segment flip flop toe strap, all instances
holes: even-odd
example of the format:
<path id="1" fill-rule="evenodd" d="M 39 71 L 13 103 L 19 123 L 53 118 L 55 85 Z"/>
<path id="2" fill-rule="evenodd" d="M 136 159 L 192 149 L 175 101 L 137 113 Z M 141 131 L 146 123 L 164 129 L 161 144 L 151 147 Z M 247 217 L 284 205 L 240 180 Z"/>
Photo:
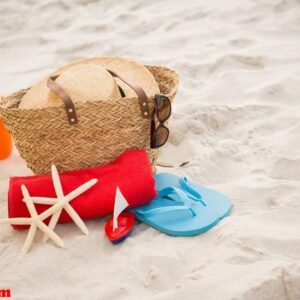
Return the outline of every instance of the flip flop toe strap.
<path id="1" fill-rule="evenodd" d="M 203 200 L 201 195 L 195 186 L 189 181 L 187 177 L 181 177 L 179 180 L 179 182 L 183 189 L 187 192 L 189 197 L 194 200 L 196 201 L 200 201 L 204 206 L 207 206 L 206 202 Z"/>
<path id="2" fill-rule="evenodd" d="M 177 188 L 171 187 L 167 187 L 160 191 L 157 197 L 158 198 L 164 198 L 175 201 L 175 202 L 182 203 L 185 205 L 190 207 L 192 204 L 192 202 L 191 201 L 183 191 Z M 178 196 L 177 197 L 177 199 L 172 197 L 172 195 Z M 179 202 L 178 200 L 179 198 Z"/>
<path id="3" fill-rule="evenodd" d="M 159 207 L 147 210 L 137 210 L 137 214 L 142 214 L 146 216 L 152 216 L 156 214 L 173 212 L 174 211 L 187 211 L 187 210 L 191 212 L 192 216 L 196 216 L 196 212 L 195 211 L 192 207 L 192 201 L 188 198 L 186 194 L 179 189 L 171 187 L 169 187 L 160 191 L 155 201 L 157 201 L 163 199 L 174 201 L 174 203 L 178 203 L 180 205 L 172 205 Z M 171 195 L 176 195 L 178 196 L 176 200 L 172 198 Z M 181 199 L 178 201 L 177 199 Z"/>

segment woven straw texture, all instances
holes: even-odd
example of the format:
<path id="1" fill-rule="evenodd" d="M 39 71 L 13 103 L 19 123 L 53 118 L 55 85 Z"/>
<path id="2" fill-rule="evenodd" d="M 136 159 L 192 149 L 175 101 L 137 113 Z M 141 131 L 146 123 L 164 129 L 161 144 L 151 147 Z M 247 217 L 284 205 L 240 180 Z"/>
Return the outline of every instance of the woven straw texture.
<path id="1" fill-rule="evenodd" d="M 35 174 L 49 174 L 51 164 L 55 164 L 60 172 L 84 168 L 110 162 L 126 150 L 132 148 L 145 148 L 154 166 L 160 150 L 150 150 L 150 120 L 141 118 L 138 98 L 123 98 L 119 100 L 86 102 L 75 103 L 79 123 L 75 125 L 69 125 L 64 106 L 35 109 L 18 109 L 19 103 L 27 90 L 22 90 L 0 101 L 0 116 L 13 136 L 16 145 L 21 155 Z M 178 77 L 175 72 L 163 67 L 148 66 L 147 67 L 154 76 L 159 85 L 160 91 L 173 100 L 176 94 L 178 85 Z M 149 97 L 149 106 L 152 111 L 154 99 Z"/>

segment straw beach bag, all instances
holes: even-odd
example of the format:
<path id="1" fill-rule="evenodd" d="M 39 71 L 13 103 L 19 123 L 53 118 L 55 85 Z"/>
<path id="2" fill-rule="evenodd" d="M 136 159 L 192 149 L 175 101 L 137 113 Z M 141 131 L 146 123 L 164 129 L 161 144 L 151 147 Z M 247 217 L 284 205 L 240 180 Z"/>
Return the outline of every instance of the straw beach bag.
<path id="1" fill-rule="evenodd" d="M 110 162 L 126 150 L 132 148 L 145 149 L 154 166 L 160 150 L 150 148 L 150 139 L 151 113 L 154 107 L 154 95 L 150 97 L 145 95 L 146 99 L 141 100 L 140 90 L 134 84 L 131 78 L 124 78 L 124 74 L 119 79 L 113 70 L 111 74 L 122 90 L 125 90 L 125 96 L 119 98 L 112 96 L 108 99 L 94 97 L 92 101 L 73 101 L 69 102 L 58 98 L 53 106 L 24 108 L 20 104 L 28 90 L 21 90 L 0 100 L 0 116 L 14 138 L 15 144 L 21 155 L 35 174 L 44 174 L 49 173 L 51 164 L 55 164 L 60 172 L 84 168 Z M 178 75 L 173 71 L 164 67 L 154 66 L 146 66 L 147 70 L 153 75 L 161 93 L 167 96 L 172 101 L 176 95 L 178 84 Z M 102 57 L 81 60 L 64 67 L 53 73 L 51 78 L 52 88 L 56 89 L 59 78 L 57 74 L 77 65 L 82 64 L 95 64 L 98 59 L 102 61 L 102 65 L 111 58 Z M 119 92 L 114 88 L 109 92 L 113 95 Z M 130 89 L 130 95 L 126 96 L 126 89 Z M 61 104 L 56 103 L 61 100 Z"/>

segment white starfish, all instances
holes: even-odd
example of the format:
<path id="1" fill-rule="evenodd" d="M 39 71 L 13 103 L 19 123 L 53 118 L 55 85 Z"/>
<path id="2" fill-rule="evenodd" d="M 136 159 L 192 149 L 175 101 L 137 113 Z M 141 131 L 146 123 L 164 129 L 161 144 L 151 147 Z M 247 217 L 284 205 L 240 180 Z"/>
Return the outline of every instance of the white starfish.
<path id="1" fill-rule="evenodd" d="M 63 209 L 67 212 L 74 222 L 81 230 L 84 234 L 88 235 L 89 232 L 85 224 L 82 220 L 78 214 L 74 209 L 69 203 L 72 200 L 76 198 L 83 193 L 89 189 L 99 181 L 97 179 L 93 179 L 87 182 L 73 191 L 69 194 L 65 196 L 62 187 L 58 172 L 55 166 L 56 165 L 52 165 L 51 172 L 52 170 L 52 176 L 54 187 L 56 194 L 57 198 L 33 197 L 31 197 L 32 201 L 36 204 L 54 205 L 58 207 L 52 216 L 48 226 L 52 230 L 54 230 Z M 48 240 L 48 236 L 44 234 L 43 240 L 44 242 Z"/>
<path id="2" fill-rule="evenodd" d="M 50 222 L 48 227 L 43 221 L 52 215 L 56 213 L 56 211 L 61 211 L 64 207 L 76 222 L 77 226 L 79 224 L 83 230 L 87 231 L 86 227 L 85 225 L 76 212 L 70 205 L 71 210 L 66 209 L 64 206 L 97 183 L 98 179 L 92 179 L 76 189 L 67 195 L 57 199 L 49 198 L 35 197 L 30 197 L 29 193 L 25 185 L 22 185 L 21 188 L 23 195 L 23 200 L 27 207 L 31 217 L 29 218 L 10 218 L 0 219 L 0 224 L 26 225 L 30 225 L 29 231 L 27 237 L 23 246 L 20 253 L 21 258 L 27 253 L 31 246 L 33 242 L 37 229 L 38 228 L 47 236 L 52 239 L 55 244 L 60 247 L 64 247 L 64 244 L 60 237 L 50 228 Z M 39 215 L 38 215 L 33 202 L 34 198 L 38 198 L 42 204 L 43 200 L 40 199 L 45 199 L 43 205 L 51 201 L 55 201 L 55 204 L 49 208 Z M 55 184 L 57 189 L 57 178 Z M 57 173 L 58 180 L 59 182 L 59 177 Z M 58 172 L 54 166 L 55 171 Z M 56 176 L 54 174 L 54 179 Z M 57 221 L 59 217 L 58 214 Z"/>
<path id="3" fill-rule="evenodd" d="M 52 213 L 47 210 L 42 215 L 38 215 L 34 206 L 33 202 L 30 197 L 27 189 L 23 184 L 21 187 L 24 199 L 29 212 L 31 217 L 29 218 L 14 218 L 0 219 L 0 224 L 26 225 L 30 225 L 30 228 L 27 237 L 23 246 L 20 253 L 20 257 L 24 256 L 30 248 L 35 236 L 37 228 L 38 228 L 51 238 L 56 245 L 60 247 L 64 247 L 64 244 L 60 237 L 53 231 L 43 223 L 43 220 L 47 218 Z"/>

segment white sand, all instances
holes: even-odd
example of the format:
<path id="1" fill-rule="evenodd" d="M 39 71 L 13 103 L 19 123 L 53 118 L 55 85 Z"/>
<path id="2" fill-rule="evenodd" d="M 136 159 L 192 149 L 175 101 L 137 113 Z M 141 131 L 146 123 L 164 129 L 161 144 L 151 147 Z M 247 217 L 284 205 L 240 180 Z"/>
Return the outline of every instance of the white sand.
<path id="1" fill-rule="evenodd" d="M 216 188 L 231 197 L 234 204 L 233 215 L 205 234 L 191 238 L 170 238 L 144 225 L 136 226 L 132 236 L 120 246 L 113 246 L 105 238 L 103 232 L 104 220 L 95 220 L 87 223 L 91 233 L 89 237 L 82 236 L 75 225 L 59 225 L 58 230 L 68 248 L 64 250 L 36 241 L 30 253 L 20 262 L 17 256 L 27 232 L 15 232 L 8 226 L 0 227 L 0 288 L 10 288 L 14 299 L 183 299 L 300 299 L 300 110 L 300 4 L 299 0 L 160 1 L 100 1 L 79 0 L 75 1 L 12 1 L 0 1 L 0 93 L 6 94 L 29 85 L 60 64 L 86 56 L 97 55 L 124 55 L 148 64 L 165 65 L 176 69 L 181 74 L 181 84 L 170 125 L 172 133 L 170 141 L 162 153 L 162 160 L 174 163 L 190 159 L 190 165 L 172 171 L 189 176 L 195 181 Z M 0 216 L 6 216 L 6 195 L 8 175 L 31 174 L 21 159 L 14 155 L 11 159 L 0 163 Z"/>

